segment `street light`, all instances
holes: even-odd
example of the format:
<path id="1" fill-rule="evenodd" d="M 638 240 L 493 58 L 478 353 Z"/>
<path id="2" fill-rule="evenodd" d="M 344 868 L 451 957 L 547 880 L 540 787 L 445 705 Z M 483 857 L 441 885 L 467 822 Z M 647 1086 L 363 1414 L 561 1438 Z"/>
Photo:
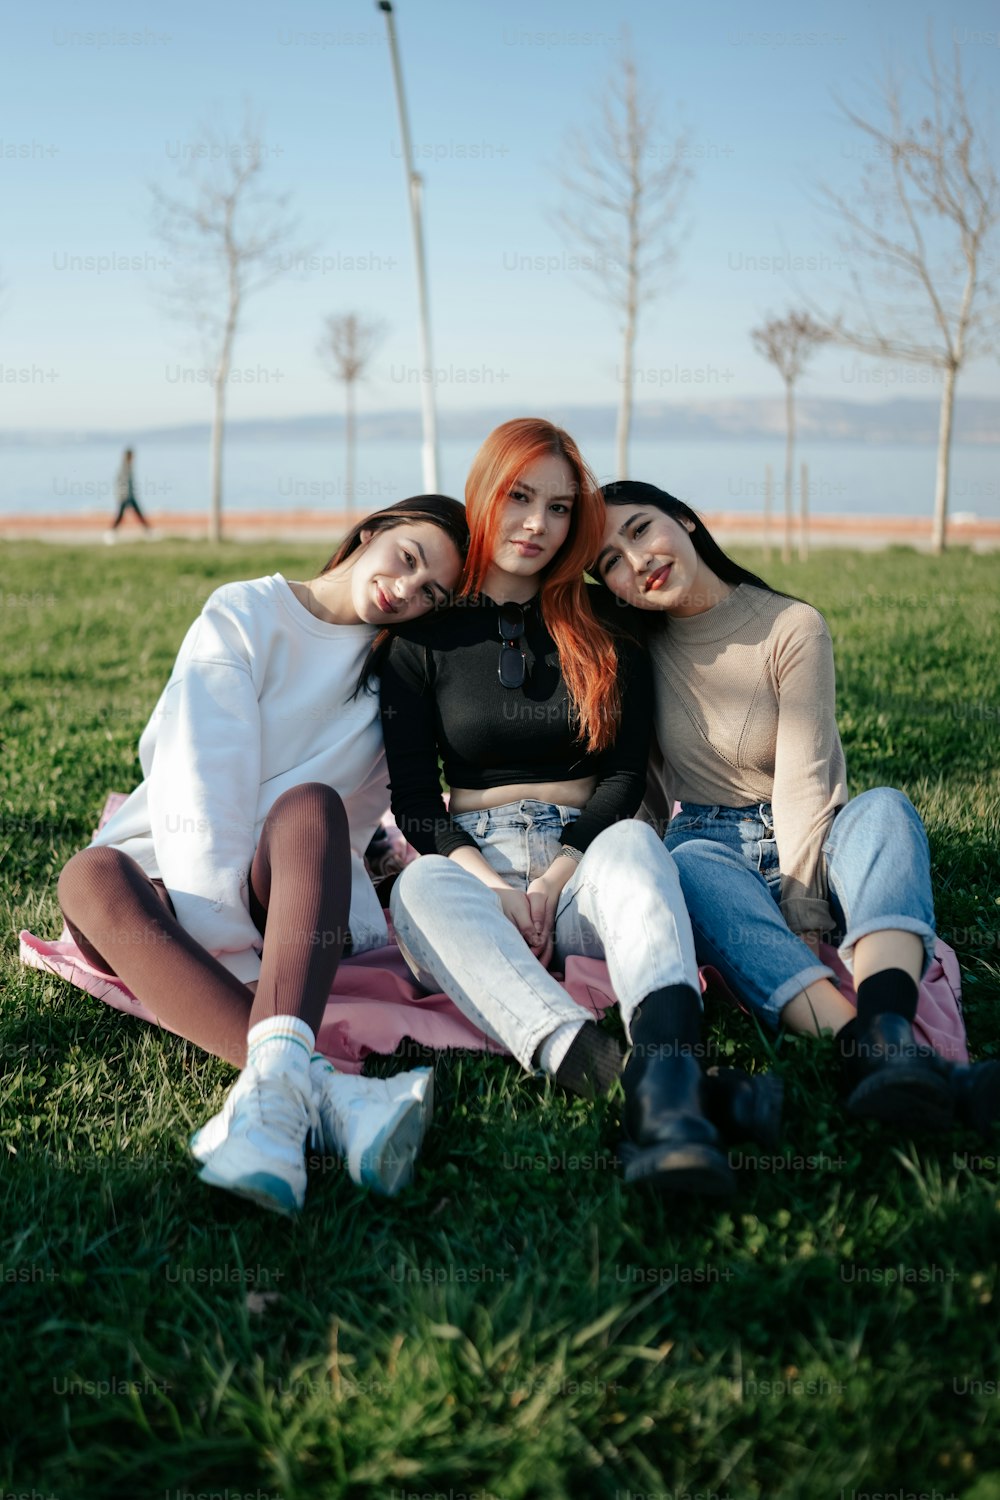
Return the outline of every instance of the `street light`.
<path id="1" fill-rule="evenodd" d="M 429 494 L 438 492 L 438 459 L 428 292 L 421 212 L 423 180 L 414 167 L 412 150 L 391 0 L 376 0 L 377 6 L 385 15 L 400 123 L 404 163 L 408 184 L 417 274 L 421 338 L 421 393 L 423 437 L 422 462 L 424 488 Z"/>

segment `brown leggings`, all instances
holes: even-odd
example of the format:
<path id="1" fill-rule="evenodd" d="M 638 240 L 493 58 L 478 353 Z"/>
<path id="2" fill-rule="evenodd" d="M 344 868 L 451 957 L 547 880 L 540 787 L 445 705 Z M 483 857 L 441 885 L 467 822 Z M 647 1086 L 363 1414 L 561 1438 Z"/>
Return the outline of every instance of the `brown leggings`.
<path id="1" fill-rule="evenodd" d="M 255 995 L 185 931 L 176 918 L 164 885 L 151 880 L 132 857 L 111 846 L 92 846 L 74 855 L 61 872 L 57 894 L 68 928 L 89 963 L 117 977 L 162 1022 L 198 1046 L 241 1067 L 245 1064 L 248 1028 L 277 1014 L 301 1017 L 316 1033 L 348 935 L 351 877 L 348 819 L 340 796 L 324 783 L 305 783 L 280 796 L 266 818 L 250 870 L 249 912 L 262 937 L 262 968 Z"/>

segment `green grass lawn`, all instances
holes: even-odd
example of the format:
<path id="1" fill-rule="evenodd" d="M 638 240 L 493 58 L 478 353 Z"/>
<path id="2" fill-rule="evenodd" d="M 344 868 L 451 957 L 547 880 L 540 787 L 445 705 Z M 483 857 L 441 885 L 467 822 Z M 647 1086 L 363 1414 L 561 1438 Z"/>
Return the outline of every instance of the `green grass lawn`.
<path id="1" fill-rule="evenodd" d="M 502 1061 L 455 1055 L 436 1060 L 437 1115 L 415 1188 L 393 1203 L 362 1194 L 339 1172 L 315 1173 L 302 1221 L 292 1224 L 200 1186 L 185 1148 L 187 1133 L 219 1107 L 234 1073 L 176 1037 L 160 1034 L 17 962 L 17 929 L 57 934 L 56 876 L 69 855 L 88 841 L 107 790 L 137 783 L 136 743 L 187 626 L 217 583 L 274 571 L 307 578 L 326 557 L 323 547 L 166 544 L 113 549 L 17 544 L 3 550 L 0 852 L 3 947 L 0 1010 L 0 1135 L 4 1152 L 0 1311 L 3 1443 L 0 1496 L 298 1499 L 302 1497 L 604 1497 L 856 1500 L 876 1492 L 999 1500 L 997 1254 L 1000 1243 L 1000 1144 L 967 1136 L 910 1139 L 845 1119 L 836 1101 L 830 1041 L 783 1040 L 772 1054 L 745 1017 L 711 1012 L 711 1038 L 722 1054 L 754 1068 L 775 1064 L 787 1082 L 785 1153 L 776 1158 L 745 1150 L 734 1204 L 673 1206 L 622 1188 L 612 1165 L 620 1098 L 593 1106 L 561 1096 Z M 767 569 L 772 581 L 820 606 L 832 626 L 840 677 L 839 716 L 853 794 L 880 783 L 903 787 L 927 822 L 941 933 L 959 951 L 973 1052 L 1000 1056 L 1000 557 L 955 553 L 942 561 L 897 550 L 872 554 L 823 552 L 806 566 Z"/>

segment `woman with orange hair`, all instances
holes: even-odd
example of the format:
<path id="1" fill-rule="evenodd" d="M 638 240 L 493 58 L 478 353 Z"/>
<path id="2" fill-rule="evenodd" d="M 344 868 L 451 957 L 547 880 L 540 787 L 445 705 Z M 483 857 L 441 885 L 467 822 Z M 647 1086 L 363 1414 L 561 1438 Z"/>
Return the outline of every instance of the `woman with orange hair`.
<path id="1" fill-rule="evenodd" d="M 393 891 L 392 914 L 401 948 L 426 987 L 444 990 L 467 1016 L 532 1070 L 537 1068 L 582 1095 L 606 1090 L 623 1069 L 620 1045 L 581 1010 L 547 970 L 550 960 L 582 955 L 605 958 L 633 1049 L 625 1072 L 624 1177 L 674 1191 L 728 1193 L 734 1184 L 722 1140 L 774 1129 L 781 1098 L 773 1083 L 734 1077 L 710 1080 L 700 1067 L 701 1003 L 692 934 L 673 861 L 650 827 L 633 819 L 643 797 L 651 732 L 651 684 L 645 652 L 614 624 L 615 604 L 584 583 L 583 571 L 603 537 L 604 507 L 597 484 L 569 434 L 540 419 L 517 419 L 495 429 L 474 459 L 465 491 L 471 544 L 458 604 L 396 633 L 382 670 L 381 701 L 394 816 L 405 835 L 424 857 L 407 866 Z M 442 798 L 439 755 L 451 793 L 447 809 Z"/>

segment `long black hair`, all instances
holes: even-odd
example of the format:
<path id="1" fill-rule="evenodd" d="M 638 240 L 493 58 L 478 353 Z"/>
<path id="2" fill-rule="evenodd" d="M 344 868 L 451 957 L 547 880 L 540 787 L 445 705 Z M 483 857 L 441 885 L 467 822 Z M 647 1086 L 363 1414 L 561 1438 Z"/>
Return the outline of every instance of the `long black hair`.
<path id="1" fill-rule="evenodd" d="M 690 523 L 690 537 L 695 550 L 701 560 L 721 580 L 734 586 L 747 583 L 776 594 L 782 593 L 731 558 L 719 545 L 697 514 L 686 503 L 653 485 L 643 482 L 622 480 L 601 487 L 606 505 L 646 507 L 656 509 L 682 524 Z M 597 571 L 596 563 L 590 574 L 605 588 L 609 588 Z"/>
<path id="2" fill-rule="evenodd" d="M 453 543 L 464 565 L 469 545 L 469 529 L 464 505 L 451 497 L 435 494 L 427 494 L 408 498 L 388 506 L 362 519 L 348 532 L 321 571 L 321 576 L 331 571 L 349 558 L 362 547 L 362 532 L 369 531 L 373 534 L 407 524 L 429 523 L 439 527 Z M 392 628 L 387 626 L 377 632 L 362 668 L 353 696 L 357 697 L 362 688 L 373 692 L 392 638 Z"/>

